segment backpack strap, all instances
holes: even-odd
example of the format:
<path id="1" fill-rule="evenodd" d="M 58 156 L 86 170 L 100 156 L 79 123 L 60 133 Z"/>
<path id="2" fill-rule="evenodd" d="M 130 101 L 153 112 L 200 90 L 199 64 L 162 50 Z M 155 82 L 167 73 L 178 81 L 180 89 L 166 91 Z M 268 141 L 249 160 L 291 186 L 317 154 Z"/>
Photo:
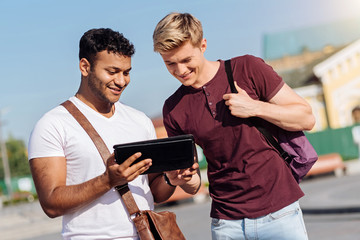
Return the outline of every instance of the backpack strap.
<path id="1" fill-rule="evenodd" d="M 259 132 L 261 132 L 269 144 L 270 144 L 275 148 L 276 148 L 280 155 L 286 162 L 290 163 L 292 159 L 290 155 L 287 152 L 283 150 L 278 142 L 269 131 L 260 124 L 259 123 L 259 119 L 258 119 L 254 117 L 250 117 L 251 121 L 253 122 L 255 127 L 257 128 Z M 230 59 L 225 61 L 225 69 L 230 87 L 232 93 L 238 93 L 238 92 L 234 84 L 233 74 L 231 66 L 231 61 Z"/>
<path id="2" fill-rule="evenodd" d="M 238 93 L 238 92 L 234 84 L 234 81 L 232 71 L 231 65 L 231 61 L 230 59 L 225 61 L 225 72 L 226 70 L 227 77 L 230 87 L 232 93 Z"/>

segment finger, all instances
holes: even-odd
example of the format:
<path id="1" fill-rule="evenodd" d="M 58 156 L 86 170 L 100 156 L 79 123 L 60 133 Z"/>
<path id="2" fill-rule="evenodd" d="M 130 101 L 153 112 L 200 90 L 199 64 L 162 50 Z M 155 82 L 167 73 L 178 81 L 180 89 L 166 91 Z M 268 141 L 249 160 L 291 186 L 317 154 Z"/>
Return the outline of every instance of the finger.
<path id="1" fill-rule="evenodd" d="M 132 181 L 133 180 L 138 176 L 148 170 L 152 164 L 152 163 L 151 159 L 145 159 L 141 161 L 140 162 L 135 164 L 128 168 L 128 174 L 126 178 L 128 182 Z"/>
<path id="2" fill-rule="evenodd" d="M 126 182 L 130 182 L 137 178 L 137 177 L 143 173 L 147 170 L 148 170 L 149 167 L 143 167 L 141 168 L 136 171 L 129 174 L 126 178 Z"/>
<path id="3" fill-rule="evenodd" d="M 230 99 L 231 95 L 232 94 L 225 94 L 224 93 L 223 98 L 225 101 Z"/>
<path id="4" fill-rule="evenodd" d="M 181 176 L 182 177 L 186 177 L 195 175 L 197 172 L 196 170 L 189 169 L 185 171 L 184 171 Z"/>
<path id="5" fill-rule="evenodd" d="M 195 162 L 191 167 L 191 169 L 196 170 L 199 168 L 199 163 Z"/>
<path id="6" fill-rule="evenodd" d="M 124 161 L 121 165 L 122 165 L 126 168 L 127 168 L 139 158 L 140 158 L 142 154 L 139 152 L 138 152 L 134 154 Z"/>
<path id="7" fill-rule="evenodd" d="M 148 159 L 141 160 L 141 161 L 134 164 L 130 167 L 134 172 L 139 170 L 140 169 L 145 167 L 149 168 L 152 164 L 152 160 L 148 158 Z"/>
<path id="8" fill-rule="evenodd" d="M 138 169 L 136 171 L 133 175 L 134 175 L 134 179 L 139 175 L 143 173 L 149 169 L 152 164 L 152 162 L 151 162 L 147 164 L 142 166 Z M 142 161 L 143 163 L 146 159 L 143 161 Z"/>

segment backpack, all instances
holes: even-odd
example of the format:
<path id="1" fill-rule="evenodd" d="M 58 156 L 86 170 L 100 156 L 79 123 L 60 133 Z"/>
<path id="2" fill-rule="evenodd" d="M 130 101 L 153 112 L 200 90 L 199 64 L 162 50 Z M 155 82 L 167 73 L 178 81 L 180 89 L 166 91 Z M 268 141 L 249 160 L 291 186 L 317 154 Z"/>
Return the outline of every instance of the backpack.
<path id="1" fill-rule="evenodd" d="M 289 166 L 296 181 L 299 183 L 308 172 L 317 160 L 318 156 L 316 152 L 311 144 L 308 140 L 303 131 L 288 131 L 278 127 L 277 131 L 277 135 L 275 138 L 270 132 L 270 131 L 260 124 L 258 120 L 261 119 L 251 118 L 254 125 L 263 135 L 270 145 L 271 144 L 278 151 L 280 155 L 285 161 Z M 228 80 L 232 93 L 238 93 L 235 87 L 233 77 L 230 60 L 225 60 L 225 68 Z"/>

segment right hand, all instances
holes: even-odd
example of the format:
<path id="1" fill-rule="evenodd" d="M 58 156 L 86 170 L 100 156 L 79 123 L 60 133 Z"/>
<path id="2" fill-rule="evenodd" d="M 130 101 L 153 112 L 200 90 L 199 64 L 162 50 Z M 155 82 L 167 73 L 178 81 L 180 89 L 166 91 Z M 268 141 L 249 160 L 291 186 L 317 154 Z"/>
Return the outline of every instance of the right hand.
<path id="1" fill-rule="evenodd" d="M 259 101 L 253 99 L 249 96 L 247 92 L 239 87 L 235 81 L 234 84 L 238 92 L 239 93 L 231 93 L 225 94 L 224 93 L 223 98 L 225 101 L 225 105 L 227 105 L 232 115 L 241 118 L 247 118 L 251 117 L 256 116 Z"/>
<path id="2" fill-rule="evenodd" d="M 197 174 L 199 166 L 199 165 L 196 161 L 190 168 L 177 170 L 169 171 L 164 172 L 166 173 L 172 185 L 181 185 L 191 180 L 193 175 Z"/>
<path id="3" fill-rule="evenodd" d="M 152 164 L 152 159 L 145 159 L 131 166 L 130 165 L 137 159 L 141 156 L 140 151 L 131 156 L 121 164 L 116 164 L 114 153 L 107 159 L 106 169 L 104 175 L 108 178 L 109 184 L 111 188 L 116 186 L 123 185 L 133 180 L 138 176 L 144 172 L 149 169 Z"/>

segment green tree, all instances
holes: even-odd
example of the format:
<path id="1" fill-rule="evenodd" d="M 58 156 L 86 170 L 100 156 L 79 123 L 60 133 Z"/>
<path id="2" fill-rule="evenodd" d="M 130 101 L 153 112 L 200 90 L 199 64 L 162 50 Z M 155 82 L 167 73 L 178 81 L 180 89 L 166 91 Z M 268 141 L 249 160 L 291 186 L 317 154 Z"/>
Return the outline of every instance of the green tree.
<path id="1" fill-rule="evenodd" d="M 10 136 L 8 140 L 6 142 L 6 146 L 8 157 L 9 165 L 11 176 L 12 177 L 23 176 L 31 174 L 28 161 L 27 158 L 27 150 L 24 142 L 25 141 L 16 139 L 11 136 Z M 0 179 L 4 179 L 4 171 L 2 162 L 2 158 L 1 160 L 0 169 Z"/>

